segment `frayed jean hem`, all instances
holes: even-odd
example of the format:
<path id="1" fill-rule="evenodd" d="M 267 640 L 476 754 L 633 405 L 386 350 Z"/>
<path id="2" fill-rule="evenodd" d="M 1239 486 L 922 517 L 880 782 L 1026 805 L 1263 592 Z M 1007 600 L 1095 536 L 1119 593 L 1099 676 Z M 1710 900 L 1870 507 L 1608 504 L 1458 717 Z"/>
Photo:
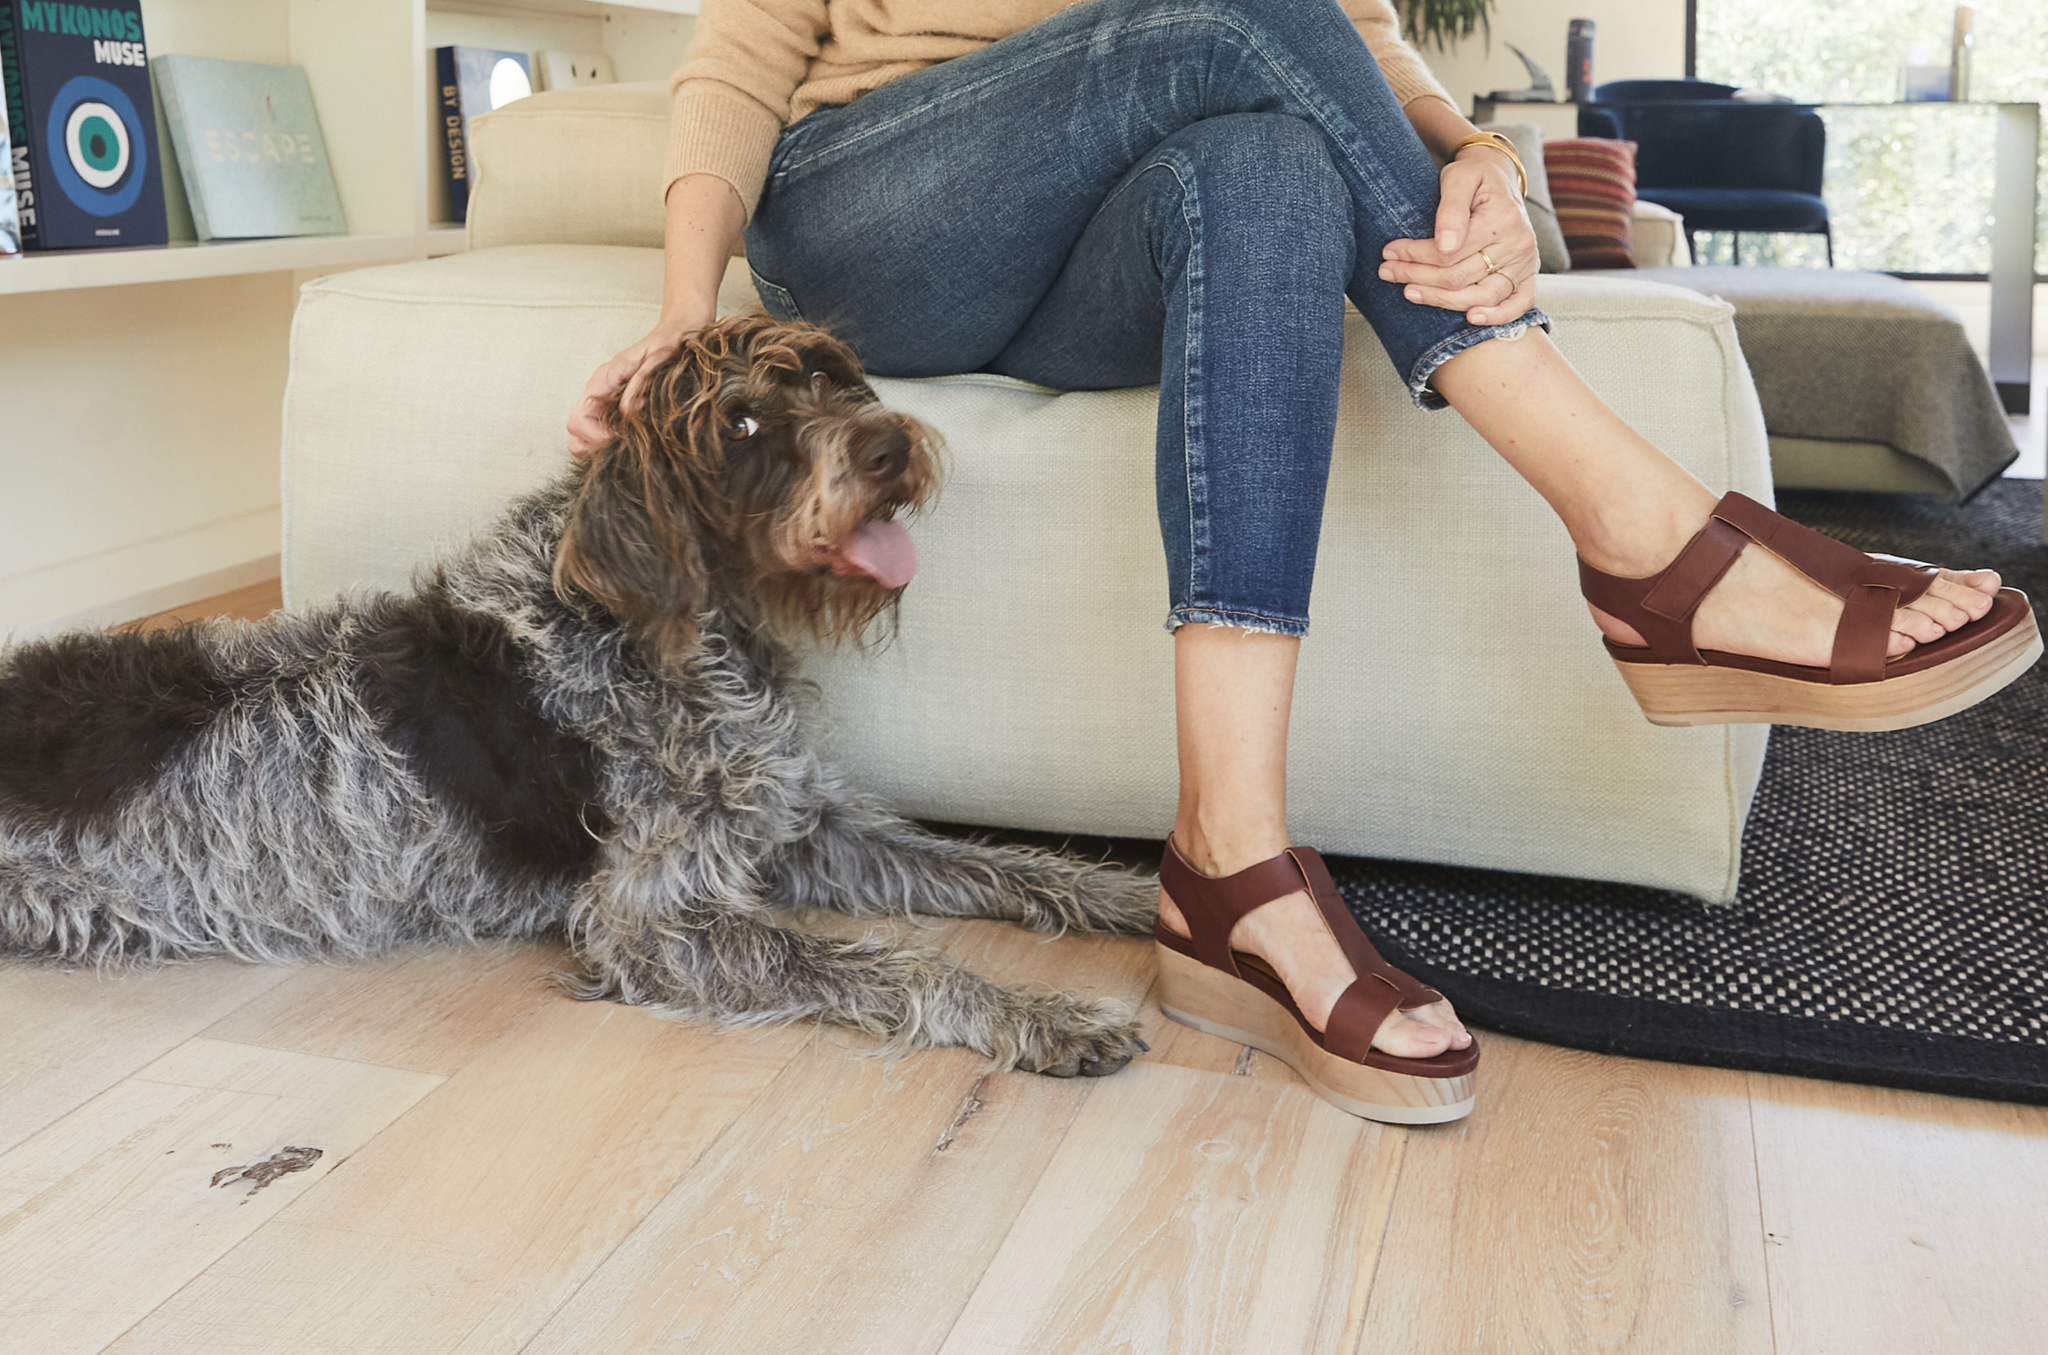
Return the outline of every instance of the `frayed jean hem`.
<path id="1" fill-rule="evenodd" d="M 1428 350 L 1415 364 L 1408 381 L 1411 397 L 1420 409 L 1431 410 L 1446 408 L 1448 402 L 1429 385 L 1434 374 L 1445 362 L 1479 343 L 1496 338 L 1508 341 L 1520 339 L 1532 324 L 1548 332 L 1552 330 L 1552 319 L 1540 309 L 1533 308 L 1515 321 L 1495 326 L 1466 329 L 1450 336 Z"/>
<path id="2" fill-rule="evenodd" d="M 1299 638 L 1308 632 L 1308 620 L 1272 616 L 1259 613 L 1200 607 L 1180 607 L 1171 610 L 1164 627 L 1170 634 L 1187 624 L 1203 624 L 1242 630 L 1246 633 L 1274 634 Z"/>

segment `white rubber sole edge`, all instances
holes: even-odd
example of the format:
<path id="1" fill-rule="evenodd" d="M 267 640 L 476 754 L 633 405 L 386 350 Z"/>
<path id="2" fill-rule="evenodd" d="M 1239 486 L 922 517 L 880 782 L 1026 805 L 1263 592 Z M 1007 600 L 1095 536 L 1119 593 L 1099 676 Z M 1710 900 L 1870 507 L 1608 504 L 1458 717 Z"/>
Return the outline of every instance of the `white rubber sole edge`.
<path id="1" fill-rule="evenodd" d="M 1476 1102 L 1476 1094 L 1459 1101 L 1424 1107 L 1383 1105 L 1361 1102 L 1333 1091 L 1299 1066 L 1284 1046 L 1253 1033 L 1239 1030 L 1186 1013 L 1170 1006 L 1163 1006 L 1164 1014 L 1178 1023 L 1236 1044 L 1252 1047 L 1284 1063 L 1313 1088 L 1317 1095 L 1337 1108 L 1357 1117 L 1385 1123 L 1416 1125 L 1445 1123 L 1461 1119 L 1471 1114 Z"/>

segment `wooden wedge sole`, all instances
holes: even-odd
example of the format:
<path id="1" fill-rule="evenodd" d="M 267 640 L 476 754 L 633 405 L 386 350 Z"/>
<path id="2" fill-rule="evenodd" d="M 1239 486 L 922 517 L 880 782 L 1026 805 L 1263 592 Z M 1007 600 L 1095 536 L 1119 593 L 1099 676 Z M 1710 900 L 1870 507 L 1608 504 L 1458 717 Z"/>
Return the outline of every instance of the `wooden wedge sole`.
<path id="1" fill-rule="evenodd" d="M 2043 655 L 2043 641 L 2032 616 L 1980 648 L 1931 668 L 1870 683 L 1830 685 L 1732 668 L 1616 661 L 1616 665 L 1646 717 L 1655 725 L 1676 727 L 1739 723 L 1774 723 L 1848 731 L 1893 731 L 1939 720 L 1980 702 L 2024 674 Z"/>
<path id="2" fill-rule="evenodd" d="M 1164 1014 L 1177 1022 L 1237 1044 L 1249 1045 L 1291 1066 L 1325 1100 L 1352 1115 L 1376 1121 L 1400 1124 L 1435 1124 L 1461 1119 L 1473 1111 L 1476 1074 L 1439 1078 L 1399 1074 L 1351 1062 L 1322 1050 L 1282 1006 L 1239 979 L 1156 943 Z"/>

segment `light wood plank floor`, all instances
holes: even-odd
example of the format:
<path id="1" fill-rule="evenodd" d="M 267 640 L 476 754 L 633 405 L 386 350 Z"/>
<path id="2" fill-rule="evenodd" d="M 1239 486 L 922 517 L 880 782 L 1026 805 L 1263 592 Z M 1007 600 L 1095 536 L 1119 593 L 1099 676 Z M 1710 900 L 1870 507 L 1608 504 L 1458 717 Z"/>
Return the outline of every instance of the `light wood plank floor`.
<path id="1" fill-rule="evenodd" d="M 896 925 L 889 930 L 944 948 L 984 973 L 1141 1002 L 1153 1053 L 1093 1083 L 988 1072 L 958 1049 L 885 1063 L 853 1036 L 807 1026 L 762 1032 L 715 1032 L 614 1005 L 572 1003 L 546 984 L 563 955 L 539 943 L 418 952 L 350 968 L 264 969 L 217 962 L 126 976 L 0 965 L 0 1352 L 639 1352 L 855 1353 L 1676 1352 L 2037 1353 L 2048 1346 L 2048 1110 L 1595 1056 L 1490 1036 L 1477 1114 L 1455 1127 L 1406 1130 L 1354 1121 L 1317 1101 L 1282 1065 L 1162 1020 L 1144 942 L 1034 937 L 997 924 Z M 276 606 L 274 587 L 145 622 Z"/>

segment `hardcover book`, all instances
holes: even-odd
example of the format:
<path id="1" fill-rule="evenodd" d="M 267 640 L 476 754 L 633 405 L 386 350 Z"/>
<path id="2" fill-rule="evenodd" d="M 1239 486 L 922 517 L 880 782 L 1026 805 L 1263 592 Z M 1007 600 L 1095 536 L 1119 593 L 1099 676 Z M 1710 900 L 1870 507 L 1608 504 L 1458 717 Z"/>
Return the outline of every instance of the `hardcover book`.
<path id="1" fill-rule="evenodd" d="M 0 72 L 11 134 L 10 153 L 23 246 L 32 249 L 163 244 L 167 237 L 147 52 L 138 0 L 103 0 L 89 4 L 41 0 L 0 0 Z"/>
<path id="2" fill-rule="evenodd" d="M 453 221 L 464 222 L 475 169 L 468 154 L 468 119 L 533 93 L 531 61 L 527 53 L 457 46 L 436 48 L 437 88 L 440 100 L 442 129 Z"/>
<path id="3" fill-rule="evenodd" d="M 343 233 L 347 230 L 305 71 L 299 67 L 167 54 L 153 63 L 176 158 L 199 239 L 272 237 Z"/>

